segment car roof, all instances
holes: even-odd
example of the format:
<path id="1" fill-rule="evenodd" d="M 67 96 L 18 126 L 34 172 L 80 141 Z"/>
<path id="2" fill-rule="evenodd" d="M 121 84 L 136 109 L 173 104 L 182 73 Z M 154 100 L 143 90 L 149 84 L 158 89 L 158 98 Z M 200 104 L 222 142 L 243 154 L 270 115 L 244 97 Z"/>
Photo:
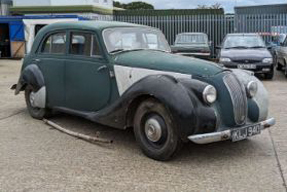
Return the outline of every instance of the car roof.
<path id="1" fill-rule="evenodd" d="M 227 34 L 227 36 L 261 36 L 259 34 L 255 33 L 231 33 Z"/>
<path id="2" fill-rule="evenodd" d="M 129 23 L 112 21 L 71 21 L 69 22 L 59 22 L 48 25 L 47 26 L 43 28 L 42 32 L 47 32 L 53 30 L 68 29 L 66 28 L 73 29 L 77 29 L 90 30 L 101 31 L 108 28 L 121 27 L 149 27 L 147 26 Z"/>
<path id="3" fill-rule="evenodd" d="M 206 35 L 208 34 L 197 32 L 187 32 L 183 33 L 179 33 L 178 35 Z"/>

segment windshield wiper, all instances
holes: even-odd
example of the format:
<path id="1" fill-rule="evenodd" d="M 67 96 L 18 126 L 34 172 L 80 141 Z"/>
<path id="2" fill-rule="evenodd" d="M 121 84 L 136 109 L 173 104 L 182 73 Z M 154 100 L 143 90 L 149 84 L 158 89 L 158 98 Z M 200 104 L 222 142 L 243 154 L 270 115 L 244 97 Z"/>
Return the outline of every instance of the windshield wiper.
<path id="1" fill-rule="evenodd" d="M 256 49 L 259 48 L 257 49 L 262 48 L 266 48 L 263 46 L 252 46 L 254 47 L 249 47 L 252 48 Z"/>
<path id="2" fill-rule="evenodd" d="M 224 49 L 248 49 L 250 47 L 242 46 L 236 46 L 232 47 L 227 47 Z"/>
<path id="3" fill-rule="evenodd" d="M 141 48 L 137 48 L 139 49 L 116 49 L 108 53 L 114 53 L 127 52 L 134 51 L 145 50 Z"/>
<path id="4" fill-rule="evenodd" d="M 116 49 L 110 52 L 111 53 L 115 53 L 124 51 L 126 49 Z"/>

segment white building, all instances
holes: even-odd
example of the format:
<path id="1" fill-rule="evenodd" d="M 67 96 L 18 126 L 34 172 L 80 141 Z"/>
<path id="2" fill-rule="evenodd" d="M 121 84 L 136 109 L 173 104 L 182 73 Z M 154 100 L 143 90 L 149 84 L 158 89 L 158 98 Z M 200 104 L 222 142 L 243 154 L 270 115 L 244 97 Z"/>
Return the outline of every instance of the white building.
<path id="1" fill-rule="evenodd" d="M 113 0 L 13 0 L 13 7 L 10 9 L 13 15 L 53 15 L 66 14 L 64 15 L 70 14 L 82 16 L 86 17 L 90 19 L 98 19 L 98 17 L 103 16 L 112 15 L 113 11 Z"/>
<path id="2" fill-rule="evenodd" d="M 95 7 L 100 7 L 108 9 L 112 9 L 113 7 L 113 1 L 111 0 L 13 0 L 13 5 L 17 7 L 20 6 L 28 7 L 31 6 L 64 6 L 87 5 L 91 5 Z"/>

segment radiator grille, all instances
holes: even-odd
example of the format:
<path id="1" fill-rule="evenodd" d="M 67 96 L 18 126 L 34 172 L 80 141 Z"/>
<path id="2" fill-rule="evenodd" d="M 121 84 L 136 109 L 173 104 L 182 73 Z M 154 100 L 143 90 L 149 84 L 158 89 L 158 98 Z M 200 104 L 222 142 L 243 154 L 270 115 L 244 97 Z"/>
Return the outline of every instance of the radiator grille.
<path id="1" fill-rule="evenodd" d="M 244 87 L 239 81 L 234 74 L 227 74 L 224 78 L 224 82 L 228 90 L 231 97 L 232 102 L 233 106 L 234 118 L 236 124 L 241 125 L 245 123 L 247 115 L 247 101 L 246 92 Z"/>

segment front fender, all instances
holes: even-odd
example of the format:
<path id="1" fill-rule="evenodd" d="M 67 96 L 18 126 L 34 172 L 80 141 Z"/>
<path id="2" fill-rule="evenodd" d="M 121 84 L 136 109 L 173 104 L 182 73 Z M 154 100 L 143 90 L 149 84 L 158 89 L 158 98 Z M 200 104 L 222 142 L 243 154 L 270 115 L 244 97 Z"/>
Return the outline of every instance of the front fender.
<path id="1" fill-rule="evenodd" d="M 245 86 L 246 87 L 249 82 L 253 81 L 257 82 L 258 87 L 258 91 L 254 98 L 249 98 L 248 101 L 248 115 L 250 119 L 254 122 L 263 121 L 267 119 L 268 115 L 269 100 L 268 93 L 264 86 L 262 82 L 254 76 L 252 72 L 237 69 L 233 69 L 235 70 L 232 70 L 237 77 Z"/>
<path id="2" fill-rule="evenodd" d="M 129 109 L 134 108 L 135 101 L 143 96 L 147 96 L 155 98 L 165 105 L 166 107 L 172 115 L 177 127 L 180 131 L 181 138 L 186 141 L 188 136 L 197 133 L 201 133 L 214 131 L 216 124 L 216 118 L 214 110 L 210 107 L 203 104 L 195 93 L 200 86 L 205 86 L 205 84 L 199 85 L 199 81 L 190 79 L 177 79 L 171 76 L 165 75 L 151 75 L 142 79 L 134 84 L 127 90 L 123 94 L 117 101 L 107 108 L 91 116 L 90 119 L 98 122 L 104 124 L 119 128 L 131 126 L 128 121 L 134 113 L 129 113 Z"/>

